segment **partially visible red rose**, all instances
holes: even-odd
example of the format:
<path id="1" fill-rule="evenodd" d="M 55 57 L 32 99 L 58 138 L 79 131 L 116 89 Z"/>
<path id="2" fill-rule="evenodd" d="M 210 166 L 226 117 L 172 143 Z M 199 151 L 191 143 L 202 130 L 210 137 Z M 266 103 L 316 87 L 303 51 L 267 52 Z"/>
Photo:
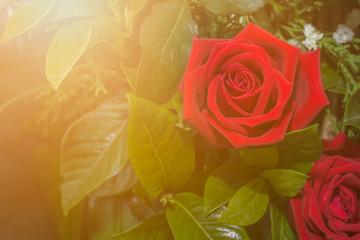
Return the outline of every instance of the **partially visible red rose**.
<path id="1" fill-rule="evenodd" d="M 324 153 L 320 160 L 315 163 L 313 169 L 309 172 L 310 177 L 304 187 L 298 195 L 290 200 L 292 210 L 299 239 L 304 240 L 316 239 L 353 240 L 360 240 L 360 144 L 346 137 L 344 133 L 340 133 L 331 141 L 324 141 Z"/>
<path id="2" fill-rule="evenodd" d="M 282 140 L 286 132 L 306 127 L 328 101 L 322 86 L 320 70 L 320 51 L 300 52 L 300 49 L 281 40 L 254 24 L 250 23 L 234 39 L 202 39 L 194 38 L 187 68 L 180 84 L 179 89 L 184 99 L 183 118 L 214 146 L 226 148 L 262 145 L 268 145 Z"/>

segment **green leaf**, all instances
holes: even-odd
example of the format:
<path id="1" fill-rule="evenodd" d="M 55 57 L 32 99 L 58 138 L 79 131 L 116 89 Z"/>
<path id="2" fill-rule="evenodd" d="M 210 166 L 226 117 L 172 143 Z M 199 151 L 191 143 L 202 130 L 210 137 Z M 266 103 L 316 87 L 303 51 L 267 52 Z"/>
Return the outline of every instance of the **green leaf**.
<path id="1" fill-rule="evenodd" d="M 187 1 L 183 0 L 170 0 L 155 4 L 151 13 L 142 25 L 142 29 L 140 39 L 142 50 L 137 79 L 137 96 L 153 101 L 160 104 L 164 103 L 169 99 L 176 89 L 184 72 L 187 63 L 193 36 L 195 32 L 194 24 Z"/>
<path id="2" fill-rule="evenodd" d="M 215 14 L 220 15 L 226 15 L 234 13 L 237 14 L 241 15 L 245 15 L 254 12 L 260 8 L 263 7 L 266 1 L 264 0 L 223 0 L 219 1 L 209 0 L 200 0 L 200 2 L 204 5 L 207 10 Z"/>
<path id="3" fill-rule="evenodd" d="M 143 222 L 124 232 L 111 236 L 111 240 L 169 240 L 173 239 L 172 233 L 166 220 L 165 213 L 161 212 L 147 219 Z"/>
<path id="4" fill-rule="evenodd" d="M 192 130 L 190 126 L 185 122 L 183 120 L 183 100 L 182 96 L 179 91 L 175 91 L 175 92 L 171 97 L 169 101 L 162 105 L 163 106 L 167 108 L 176 112 L 178 116 L 179 120 L 176 126 L 182 129 L 187 131 L 191 131 Z M 193 132 L 195 135 L 195 130 Z"/>
<path id="5" fill-rule="evenodd" d="M 343 80 L 340 74 L 326 63 L 322 63 L 321 66 L 321 70 L 323 86 L 325 90 L 328 90 L 335 93 L 345 94 L 346 90 L 346 88 Z"/>
<path id="6" fill-rule="evenodd" d="M 178 117 L 174 113 L 163 107 L 148 101 L 129 94 L 130 108 L 129 128 L 128 137 L 130 158 L 135 172 L 151 199 L 153 199 L 166 189 L 175 189 L 181 187 L 190 177 L 194 169 L 194 159 L 195 157 L 191 134 L 180 129 L 175 126 L 178 121 Z"/>
<path id="7" fill-rule="evenodd" d="M 13 39 L 14 38 L 35 27 L 48 13 L 53 6 L 56 0 L 33 0 L 20 6 L 13 14 L 6 25 L 3 33 L 0 39 L 0 44 Z"/>
<path id="8" fill-rule="evenodd" d="M 351 125 L 360 129 L 360 89 L 359 89 L 353 93 L 349 99 L 347 103 L 345 108 L 345 112 L 343 126 Z"/>
<path id="9" fill-rule="evenodd" d="M 204 210 L 206 215 L 223 205 L 229 202 L 238 190 L 241 187 L 249 181 L 256 173 L 256 169 L 249 166 L 239 159 L 226 162 L 215 170 L 208 179 L 205 186 L 204 193 Z"/>
<path id="10" fill-rule="evenodd" d="M 134 172 L 130 163 L 129 161 L 124 167 L 118 174 L 113 177 L 109 179 L 93 191 L 90 195 L 93 197 L 104 197 L 113 196 L 127 191 L 130 190 L 137 181 L 138 180 Z"/>
<path id="11" fill-rule="evenodd" d="M 240 150 L 240 155 L 246 163 L 250 166 L 258 168 L 275 168 L 278 162 L 279 158 L 279 156 L 277 148 L 273 146 L 262 146 L 258 147 L 254 147 L 242 148 Z"/>
<path id="12" fill-rule="evenodd" d="M 271 198 L 270 201 L 270 212 L 271 224 L 272 240 L 294 240 L 298 238 L 292 229 L 288 218 L 288 213 L 287 209 L 286 204 L 283 198 L 279 197 L 275 198 Z"/>
<path id="13" fill-rule="evenodd" d="M 294 171 L 285 169 L 268 169 L 268 170 L 263 171 L 262 176 L 269 181 L 275 191 L 276 192 L 281 195 L 288 197 L 292 197 L 296 195 L 306 183 L 308 176 L 299 172 Z"/>
<path id="14" fill-rule="evenodd" d="M 201 240 L 205 239 L 218 240 L 228 240 L 232 239 L 245 240 L 249 239 L 244 228 L 223 223 L 216 222 L 223 209 L 221 209 L 208 217 L 205 217 L 203 213 L 202 198 L 195 194 L 189 193 L 182 193 L 175 196 L 173 206 L 166 208 L 166 216 L 175 238 L 179 240 L 196 239 Z"/>
<path id="15" fill-rule="evenodd" d="M 47 79 L 51 84 L 55 90 L 57 90 L 62 81 L 63 81 L 70 71 L 75 64 L 80 58 L 86 49 L 90 41 L 92 30 L 93 19 L 85 19 L 87 20 L 82 20 L 71 23 L 61 28 L 55 35 L 53 39 L 47 52 L 46 61 L 46 73 Z"/>
<path id="16" fill-rule="evenodd" d="M 291 169 L 305 174 L 312 168 L 313 162 L 318 160 L 321 156 L 322 152 L 322 141 L 317 131 L 318 123 L 307 128 L 299 130 L 294 131 L 286 134 L 285 139 L 281 142 L 275 145 L 279 151 L 279 163 L 277 168 Z"/>
<path id="17" fill-rule="evenodd" d="M 253 224 L 260 220 L 265 213 L 269 202 L 269 188 L 267 184 L 263 178 L 257 178 L 249 182 L 239 189 L 235 195 L 231 200 L 226 210 L 224 211 L 218 221 L 234 225 L 245 226 Z"/>
<path id="18" fill-rule="evenodd" d="M 63 213 L 67 215 L 68 211 L 82 200 L 85 196 L 107 180 L 117 174 L 124 167 L 128 160 L 127 142 L 128 104 L 125 100 L 113 100 L 85 115 L 73 123 L 66 132 L 63 138 L 61 148 L 61 164 L 60 169 L 63 179 L 61 187 Z"/>

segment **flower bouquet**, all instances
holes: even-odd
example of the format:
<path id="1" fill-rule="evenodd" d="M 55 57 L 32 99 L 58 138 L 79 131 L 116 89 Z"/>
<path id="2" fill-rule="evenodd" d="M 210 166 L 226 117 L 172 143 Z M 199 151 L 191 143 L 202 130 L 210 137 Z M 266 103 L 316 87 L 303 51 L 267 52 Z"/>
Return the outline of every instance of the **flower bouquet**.
<path id="1" fill-rule="evenodd" d="M 261 0 L 30 0 L 16 6 L 11 0 L 3 6 L 8 12 L 0 39 L 3 48 L 17 51 L 20 58 L 25 54 L 23 49 L 32 49 L 25 57 L 41 69 L 37 75 L 27 76 L 29 88 L 0 105 L 0 115 L 10 115 L 10 109 L 21 110 L 20 102 L 31 102 L 16 139 L 1 146 L 9 153 L 30 159 L 37 172 L 57 239 L 200 239 L 360 239 L 360 77 L 359 1 Z M 32 145 L 19 153 L 20 146 L 28 146 Z"/>

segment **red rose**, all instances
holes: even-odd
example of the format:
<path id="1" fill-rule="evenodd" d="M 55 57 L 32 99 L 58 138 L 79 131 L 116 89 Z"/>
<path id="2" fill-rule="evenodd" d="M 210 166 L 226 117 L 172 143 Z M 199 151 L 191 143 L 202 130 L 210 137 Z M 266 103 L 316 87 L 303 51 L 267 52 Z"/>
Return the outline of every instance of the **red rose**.
<path id="1" fill-rule="evenodd" d="M 188 65 L 179 87 L 184 100 L 183 113 L 183 118 L 205 138 L 212 144 L 219 147 L 239 147 L 271 144 L 282 140 L 286 132 L 303 128 L 309 123 L 328 102 L 322 86 L 320 70 L 320 51 L 313 51 L 300 53 L 300 49 L 279 39 L 257 26 L 251 23 L 232 39 L 199 39 L 194 37 Z"/>
<path id="2" fill-rule="evenodd" d="M 325 142 L 324 153 L 320 160 L 315 163 L 313 169 L 309 172 L 310 177 L 301 192 L 295 197 L 290 200 L 294 219 L 298 234 L 300 240 L 306 240 L 314 239 L 355 240 L 360 240 L 360 144 L 350 139 L 346 138 L 345 134 L 341 133 L 330 142 Z M 339 155 L 329 155 L 333 153 L 347 155 L 347 157 Z"/>

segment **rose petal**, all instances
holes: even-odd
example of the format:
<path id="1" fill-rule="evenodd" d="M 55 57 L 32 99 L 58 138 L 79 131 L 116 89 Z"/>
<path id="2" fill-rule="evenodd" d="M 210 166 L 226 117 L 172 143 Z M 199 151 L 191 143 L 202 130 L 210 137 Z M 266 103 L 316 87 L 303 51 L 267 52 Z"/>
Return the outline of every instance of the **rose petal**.
<path id="1" fill-rule="evenodd" d="M 305 223 L 302 218 L 301 205 L 301 199 L 298 197 L 294 198 L 292 198 L 290 199 L 291 207 L 295 222 L 297 232 L 299 239 L 306 240 L 312 240 L 311 234 L 308 229 Z"/>
<path id="2" fill-rule="evenodd" d="M 221 64 L 221 69 L 225 69 L 229 66 L 234 62 L 240 62 L 246 64 L 242 61 L 247 61 L 248 65 L 250 63 L 254 64 L 252 66 L 261 74 L 263 78 L 262 89 L 260 96 L 256 105 L 252 113 L 253 116 L 263 114 L 268 102 L 270 96 L 273 90 L 274 84 L 273 80 L 274 76 L 269 61 L 264 60 L 262 56 L 256 53 L 250 52 L 246 52 L 248 53 L 243 53 L 232 57 L 227 60 Z M 235 44 L 232 49 L 240 51 L 243 50 L 244 46 L 243 44 Z M 217 64 L 220 62 L 215 62 L 211 65 L 213 69 L 218 68 Z M 222 52 L 225 54 L 228 49 L 226 49 Z M 291 87 L 291 84 L 286 84 L 290 87 Z M 239 98 L 243 98 L 241 95 Z"/>
<path id="3" fill-rule="evenodd" d="M 342 132 L 341 132 L 335 136 L 332 141 L 324 141 L 323 143 L 324 145 L 323 152 L 328 155 L 341 155 L 345 157 L 355 157 L 360 158 L 360 143 L 357 142 L 349 138 Z"/>
<path id="4" fill-rule="evenodd" d="M 223 60 L 227 60 L 223 58 L 222 53 L 221 53 L 224 49 L 229 48 L 229 46 L 236 43 L 243 44 L 251 44 L 244 38 L 242 38 L 235 41 L 231 40 L 227 40 L 231 42 L 221 42 L 216 44 L 213 48 L 209 57 L 208 58 L 206 63 L 204 64 L 205 68 L 199 85 L 199 89 L 207 89 L 207 87 L 209 83 L 214 76 L 215 75 L 219 73 L 211 67 L 215 60 L 216 61 Z"/>
<path id="5" fill-rule="evenodd" d="M 349 187 L 353 189 L 360 189 L 360 175 L 356 175 L 351 172 L 346 172 L 342 173 L 344 174 L 340 179 L 339 178 L 335 184 L 335 186 L 339 186 L 341 183 L 341 185 Z"/>
<path id="6" fill-rule="evenodd" d="M 355 237 L 357 236 L 350 236 L 349 237 L 348 233 L 358 233 L 357 235 L 358 238 L 360 235 L 359 232 L 360 227 L 360 223 L 345 223 L 335 218 L 330 220 L 332 221 L 328 224 L 331 225 L 335 232 L 344 237 L 346 237 L 346 239 L 360 239 Z"/>
<path id="7" fill-rule="evenodd" d="M 278 66 L 278 69 L 290 83 L 293 83 L 295 75 L 298 58 L 300 53 L 300 49 L 292 45 L 285 42 L 263 29 L 259 27 L 252 23 L 249 23 L 234 39 L 245 38 L 249 39 L 255 45 L 263 47 L 270 56 L 274 59 Z"/>
<path id="8" fill-rule="evenodd" d="M 225 116 L 230 115 L 235 113 L 232 112 L 237 112 L 237 113 L 242 115 L 243 116 L 250 116 L 250 113 L 243 109 L 239 106 L 233 102 L 233 101 L 226 91 L 225 86 L 224 86 L 220 75 L 217 75 L 210 84 L 208 91 L 207 100 L 209 110 L 211 110 L 217 117 L 222 119 L 227 117 Z M 221 109 L 218 108 L 219 104 L 221 107 Z"/>
<path id="9" fill-rule="evenodd" d="M 291 123 L 290 131 L 301 129 L 307 126 L 315 117 L 322 109 L 324 106 L 329 104 L 329 103 L 322 85 L 320 69 L 320 50 L 315 51 L 301 53 L 299 60 L 298 66 L 298 70 L 296 76 L 296 80 L 294 86 L 294 98 L 297 104 L 297 108 L 295 112 L 294 117 Z"/>
<path id="10" fill-rule="evenodd" d="M 325 179 L 326 176 L 328 176 L 328 173 L 331 169 L 336 159 L 332 158 L 328 158 L 327 156 L 323 155 L 322 155 L 320 159 L 316 162 L 315 163 L 313 168 L 312 169 L 309 174 L 311 179 L 312 179 L 313 185 L 311 186 L 313 190 L 315 195 L 318 195 L 322 185 L 331 179 Z"/>
<path id="11" fill-rule="evenodd" d="M 334 233 L 328 229 L 328 228 L 323 219 L 315 196 L 313 192 L 311 190 L 310 193 L 309 197 L 310 197 L 308 212 L 308 218 L 313 224 L 312 226 L 314 227 L 323 233 L 326 237 L 326 239 L 338 239 L 339 235 Z"/>
<path id="12" fill-rule="evenodd" d="M 219 119 L 222 123 L 222 124 L 226 125 L 230 122 L 233 122 L 239 125 L 247 126 L 253 128 L 262 124 L 276 120 L 280 119 L 283 115 L 287 115 L 285 107 L 288 103 L 291 96 L 291 91 L 292 87 L 283 77 L 279 72 L 275 70 L 274 75 L 278 81 L 275 81 L 275 87 L 277 90 L 278 96 L 276 100 L 275 106 L 268 112 L 261 115 L 254 116 L 254 112 L 250 118 L 238 117 L 233 117 L 225 119 Z M 258 99 L 257 105 L 260 104 Z M 261 103 L 264 104 L 266 103 Z"/>
<path id="13" fill-rule="evenodd" d="M 214 144 L 217 142 L 216 137 L 214 133 L 212 128 L 205 119 L 200 112 L 203 107 L 199 102 L 198 94 L 195 90 L 198 84 L 204 67 L 201 67 L 196 70 L 185 74 L 183 78 L 184 86 L 183 93 L 182 93 L 184 101 L 183 102 L 183 119 L 189 123 L 193 128 L 197 129 L 199 133 L 203 135 L 209 142 Z"/>
<path id="14" fill-rule="evenodd" d="M 292 102 L 287 108 L 284 112 L 280 119 L 278 119 L 270 129 L 264 129 L 265 133 L 259 136 L 257 132 L 262 128 L 249 129 L 247 134 L 245 135 L 227 128 L 223 125 L 218 122 L 217 118 L 213 116 L 210 112 L 205 109 L 202 113 L 205 119 L 226 139 L 228 139 L 234 148 L 238 148 L 246 146 L 255 146 L 272 144 L 280 141 L 284 138 L 288 124 L 291 119 L 294 110 L 296 106 L 295 102 Z M 254 134 L 256 137 L 250 137 Z M 250 131 L 255 131 L 253 133 Z"/>
<path id="15" fill-rule="evenodd" d="M 189 72 L 192 71 L 201 66 L 205 63 L 213 50 L 214 46 L 219 43 L 222 43 L 232 41 L 228 39 L 210 39 L 202 38 L 200 39 L 195 36 L 194 36 L 191 50 L 187 67 L 185 72 Z"/>
<path id="16" fill-rule="evenodd" d="M 203 65 L 209 56 L 213 49 L 216 44 L 231 41 L 228 39 L 210 39 L 202 38 L 200 39 L 195 36 L 193 38 L 192 45 L 188 62 L 185 72 L 186 73 L 190 72 Z M 184 90 L 184 83 L 185 82 L 181 81 L 178 87 L 179 91 L 182 93 Z"/>
<path id="17" fill-rule="evenodd" d="M 358 176 L 360 176 L 360 158 L 345 158 L 341 156 L 332 156 L 334 157 L 331 157 L 335 159 L 334 164 L 324 179 L 324 181 L 329 181 L 327 180 L 332 178 L 331 177 L 337 174 L 350 173 L 352 173 Z"/>

